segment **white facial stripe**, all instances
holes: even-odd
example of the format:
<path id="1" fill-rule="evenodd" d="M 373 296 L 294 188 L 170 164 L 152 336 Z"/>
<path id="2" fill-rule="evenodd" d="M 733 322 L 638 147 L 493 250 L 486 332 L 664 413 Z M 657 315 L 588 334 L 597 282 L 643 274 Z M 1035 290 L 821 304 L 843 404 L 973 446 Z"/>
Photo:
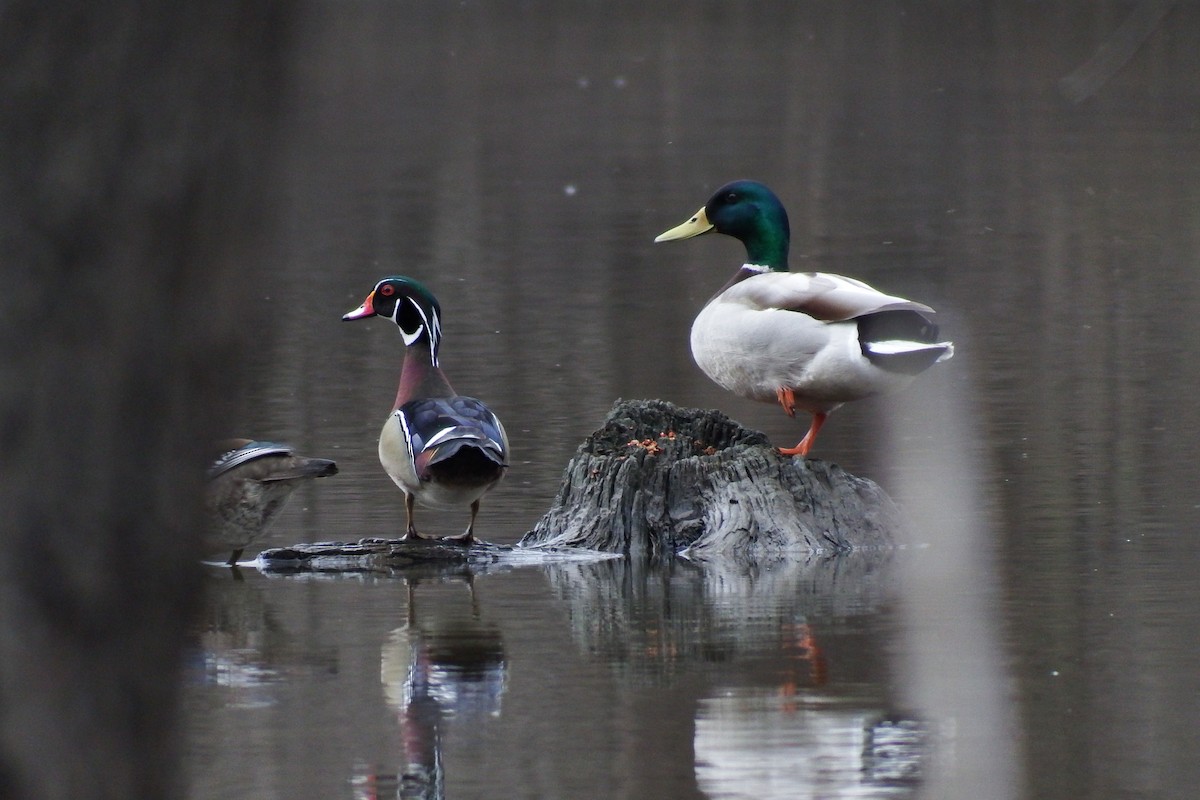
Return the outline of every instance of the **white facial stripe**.
<path id="1" fill-rule="evenodd" d="M 404 298 L 414 307 L 424 323 L 411 332 L 406 331 L 399 323 L 400 303 L 397 303 L 393 312 L 392 319 L 397 325 L 401 332 L 403 340 L 406 346 L 410 345 L 417 341 L 428 326 L 428 320 L 421 306 L 416 301 L 411 298 Z"/>
<path id="2" fill-rule="evenodd" d="M 422 335 L 428 333 L 433 366 L 438 366 L 438 349 L 440 341 L 441 331 L 440 320 L 435 310 L 427 314 L 425 308 L 415 299 L 411 297 L 405 297 L 403 301 L 397 302 L 390 318 L 400 330 L 405 346 L 410 346 L 420 339 Z M 399 321 L 401 303 L 405 300 L 411 304 L 423 322 L 416 329 L 410 332 L 405 330 Z"/>
<path id="3" fill-rule="evenodd" d="M 431 359 L 434 366 L 438 366 L 438 352 L 440 343 L 441 331 L 440 320 L 436 310 L 431 310 L 431 319 L 426 318 L 426 323 L 429 329 L 431 354 Z"/>
<path id="4" fill-rule="evenodd" d="M 431 337 L 434 349 L 436 350 L 437 346 L 440 341 L 441 331 L 440 319 L 435 311 L 434 313 L 433 311 L 431 325 Z"/>
<path id="5" fill-rule="evenodd" d="M 410 333 L 401 328 L 401 332 L 403 340 L 406 346 L 410 345 L 419 339 L 424 329 L 424 326 L 419 326 L 414 332 Z"/>

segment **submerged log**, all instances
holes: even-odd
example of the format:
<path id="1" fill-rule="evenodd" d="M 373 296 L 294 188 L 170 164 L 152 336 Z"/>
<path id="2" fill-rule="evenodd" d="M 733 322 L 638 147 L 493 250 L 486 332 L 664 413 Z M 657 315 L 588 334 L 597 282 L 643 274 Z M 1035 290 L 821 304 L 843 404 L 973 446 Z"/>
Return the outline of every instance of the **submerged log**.
<path id="1" fill-rule="evenodd" d="M 891 499 L 877 485 L 821 460 L 781 456 L 762 433 L 745 429 L 718 411 L 680 408 L 664 401 L 617 401 L 602 427 L 585 440 L 567 467 L 554 505 L 520 541 L 519 546 L 571 546 L 611 552 L 652 555 L 679 553 L 699 559 L 720 554 L 755 560 L 792 553 L 848 552 L 855 549 L 890 546 L 901 527 L 900 514 Z"/>
<path id="2" fill-rule="evenodd" d="M 468 546 L 435 538 L 425 538 L 414 540 L 367 538 L 352 542 L 324 542 L 296 544 L 289 547 L 272 548 L 262 551 L 255 560 L 255 565 L 268 572 L 301 572 L 388 571 L 398 568 L 430 564 L 445 566 L 462 566 L 492 564 L 513 548 L 477 541 Z"/>
<path id="3" fill-rule="evenodd" d="M 414 540 L 378 538 L 366 538 L 353 542 L 330 542 L 304 543 L 264 550 L 252 562 L 245 562 L 267 573 L 348 573 L 352 572 L 401 573 L 406 576 L 444 574 L 475 574 L 493 568 L 501 569 L 520 565 L 602 560 L 615 557 L 612 553 L 587 551 L 579 548 L 531 547 L 524 548 L 475 540 L 469 546 L 452 540 L 431 537 Z"/>

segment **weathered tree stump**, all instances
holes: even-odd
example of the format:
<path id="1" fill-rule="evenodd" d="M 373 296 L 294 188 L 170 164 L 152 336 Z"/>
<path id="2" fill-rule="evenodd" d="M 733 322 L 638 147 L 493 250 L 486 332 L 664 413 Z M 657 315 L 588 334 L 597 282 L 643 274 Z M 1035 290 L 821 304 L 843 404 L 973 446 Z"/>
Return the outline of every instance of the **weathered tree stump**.
<path id="1" fill-rule="evenodd" d="M 617 401 L 602 427 L 585 440 L 567 467 L 554 505 L 520 541 L 519 546 L 571 546 L 610 552 L 652 555 L 683 553 L 697 559 L 722 554 L 757 560 L 790 552 L 839 552 L 892 545 L 902 522 L 896 505 L 877 485 L 821 460 L 781 456 L 762 433 L 745 429 L 718 411 L 680 408 L 663 401 Z"/>
<path id="2" fill-rule="evenodd" d="M 515 547 L 478 541 L 469 546 L 440 539 L 410 540 L 371 538 L 350 542 L 323 542 L 264 550 L 255 565 L 266 572 L 411 572 L 415 570 L 467 570 L 594 558 L 610 554 L 663 556 L 681 553 L 697 561 L 719 558 L 761 562 L 798 554 L 828 554 L 892 546 L 902 520 L 894 503 L 877 485 L 821 460 L 782 457 L 762 433 L 745 429 L 718 411 L 680 408 L 664 401 L 617 401 L 602 427 L 587 438 L 568 465 L 553 506 Z"/>

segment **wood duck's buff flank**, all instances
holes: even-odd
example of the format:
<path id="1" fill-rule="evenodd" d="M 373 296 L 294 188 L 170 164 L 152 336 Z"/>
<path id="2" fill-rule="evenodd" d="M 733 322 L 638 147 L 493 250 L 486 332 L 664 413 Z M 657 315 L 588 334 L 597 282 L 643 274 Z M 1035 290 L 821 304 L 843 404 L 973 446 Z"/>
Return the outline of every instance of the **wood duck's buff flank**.
<path id="1" fill-rule="evenodd" d="M 844 403 L 901 389 L 927 368 L 954 355 L 952 342 L 939 341 L 933 308 L 878 291 L 860 280 L 831 274 L 788 272 L 790 228 L 784 205 L 766 185 L 741 179 L 720 187 L 692 218 L 656 237 L 656 243 L 686 239 L 713 231 L 738 238 L 746 248 L 746 261 L 695 318 L 691 332 L 691 352 L 701 370 L 723 388 L 750 399 L 779 403 L 790 417 L 799 409 L 813 415 L 809 430 L 795 447 L 779 449 L 785 455 L 807 455 L 829 413 Z"/>
<path id="2" fill-rule="evenodd" d="M 439 352 L 442 336 L 440 303 L 426 287 L 412 278 L 400 276 L 381 279 L 360 306 L 342 317 L 346 322 L 378 316 L 390 319 L 399 329 L 406 348 L 396 398 L 379 439 L 379 458 L 386 472 L 405 494 L 406 526 L 402 538 L 421 538 L 414 524 L 414 504 L 441 509 L 470 505 L 470 519 L 465 533 L 452 539 L 468 545 L 474 540 L 473 529 L 482 496 L 498 483 L 507 470 L 509 448 L 506 433 L 497 416 L 481 400 L 456 394 L 439 365 Z"/>

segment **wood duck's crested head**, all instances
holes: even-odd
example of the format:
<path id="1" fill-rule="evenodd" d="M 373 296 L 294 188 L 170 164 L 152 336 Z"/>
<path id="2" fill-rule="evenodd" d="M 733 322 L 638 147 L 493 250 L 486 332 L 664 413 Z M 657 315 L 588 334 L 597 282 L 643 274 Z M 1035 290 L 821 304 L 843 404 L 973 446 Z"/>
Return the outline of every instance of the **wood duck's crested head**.
<path id="1" fill-rule="evenodd" d="M 428 348 L 434 366 L 438 365 L 438 352 L 441 340 L 441 314 L 440 305 L 435 296 L 422 284 L 414 279 L 403 276 L 392 276 L 379 281 L 359 307 L 343 316 L 343 321 L 352 321 L 377 316 L 391 319 L 399 329 L 406 347 L 422 344 Z"/>

